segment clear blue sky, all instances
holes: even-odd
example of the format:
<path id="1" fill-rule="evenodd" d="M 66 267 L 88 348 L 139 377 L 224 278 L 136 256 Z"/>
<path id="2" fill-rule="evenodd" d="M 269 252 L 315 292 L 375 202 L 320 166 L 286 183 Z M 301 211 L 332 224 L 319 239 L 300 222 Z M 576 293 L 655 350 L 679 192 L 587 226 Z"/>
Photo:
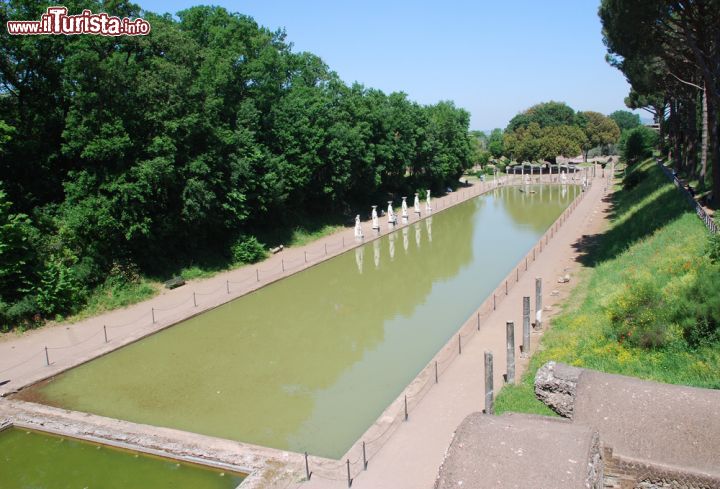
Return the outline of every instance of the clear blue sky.
<path id="1" fill-rule="evenodd" d="M 214 4 L 254 17 L 258 23 L 271 29 L 284 28 L 295 51 L 309 51 L 320 56 L 347 83 L 355 81 L 386 92 L 403 91 L 413 100 L 426 104 L 449 99 L 472 113 L 471 128 L 484 130 L 505 126 L 514 115 L 539 102 L 553 100 L 566 102 L 576 110 L 592 110 L 608 114 L 624 107 L 623 100 L 630 88 L 620 72 L 606 64 L 597 10 L 600 0 L 431 1 L 351 0 L 215 0 Z M 147 11 L 172 13 L 202 2 L 198 0 L 134 0 Z"/>

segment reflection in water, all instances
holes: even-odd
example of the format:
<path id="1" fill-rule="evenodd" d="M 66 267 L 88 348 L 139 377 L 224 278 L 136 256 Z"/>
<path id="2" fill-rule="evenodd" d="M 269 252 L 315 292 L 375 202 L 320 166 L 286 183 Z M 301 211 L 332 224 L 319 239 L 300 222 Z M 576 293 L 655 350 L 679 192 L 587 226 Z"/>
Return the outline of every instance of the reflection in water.
<path id="1" fill-rule="evenodd" d="M 409 242 L 409 229 L 408 227 L 404 227 L 402 231 L 403 237 L 403 247 L 406 254 L 407 254 L 408 250 Z"/>
<path id="2" fill-rule="evenodd" d="M 364 247 L 324 262 L 61 375 L 32 393 L 62 407 L 143 423 L 175 428 L 257 444 L 339 458 L 384 410 L 531 247 L 574 197 L 577 187 L 568 187 L 566 197 L 555 190 L 541 194 L 533 185 L 525 193 L 521 187 L 507 187 L 443 211 L 425 224 L 426 236 L 421 235 L 421 223 L 414 224 L 416 247 L 405 246 L 406 228 L 402 232 L 405 251 L 390 259 L 390 236 L 372 242 L 375 267 L 362 269 Z"/>
<path id="3" fill-rule="evenodd" d="M 389 247 L 389 252 L 391 261 L 395 260 L 394 259 L 395 253 L 395 233 L 391 233 L 388 237 Z"/>
<path id="4" fill-rule="evenodd" d="M 358 270 L 361 275 L 363 272 L 363 263 L 365 246 L 360 246 L 355 249 L 355 257 Z"/>
<path id="5" fill-rule="evenodd" d="M 380 264 L 380 240 L 376 240 L 373 242 L 374 258 L 374 263 L 376 268 L 379 268 Z"/>
<path id="6" fill-rule="evenodd" d="M 428 241 L 432 243 L 432 217 L 428 217 L 425 221 L 426 229 L 428 237 Z"/>

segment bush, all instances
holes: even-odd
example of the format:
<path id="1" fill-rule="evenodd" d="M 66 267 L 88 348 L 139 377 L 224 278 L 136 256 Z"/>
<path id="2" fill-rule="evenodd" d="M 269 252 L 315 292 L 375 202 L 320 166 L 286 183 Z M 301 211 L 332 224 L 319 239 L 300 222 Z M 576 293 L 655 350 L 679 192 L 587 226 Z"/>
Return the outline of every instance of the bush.
<path id="1" fill-rule="evenodd" d="M 708 250 L 708 255 L 712 263 L 720 263 L 720 233 L 715 234 L 711 233 L 709 237 Z M 714 218 L 715 225 L 720 229 L 720 214 Z"/>
<path id="2" fill-rule="evenodd" d="M 264 259 L 267 255 L 264 245 L 257 240 L 254 236 L 240 236 L 231 247 L 231 251 L 234 262 L 240 264 L 245 264 L 254 263 Z"/>
<path id="3" fill-rule="evenodd" d="M 670 339 L 668 313 L 666 312 L 665 301 L 661 292 L 651 278 L 637 280 L 629 285 L 609 304 L 608 311 L 613 336 L 621 343 L 627 342 L 631 346 L 646 348 L 659 348 L 665 346 Z"/>
<path id="4" fill-rule="evenodd" d="M 696 278 L 690 287 L 686 288 L 682 293 L 673 318 L 678 322 L 685 339 L 690 346 L 695 347 L 715 342 L 720 340 L 720 292 L 720 266 L 707 266 L 699 268 Z"/>
<path id="5" fill-rule="evenodd" d="M 623 157 L 628 164 L 631 164 L 652 156 L 652 150 L 657 145 L 658 139 L 658 134 L 653 130 L 644 126 L 640 126 L 622 133 L 620 144 Z"/>
<path id="6" fill-rule="evenodd" d="M 73 273 L 73 269 L 62 260 L 52 258 L 47 264 L 46 268 L 41 274 L 37 297 L 37 303 L 41 312 L 47 317 L 57 314 L 63 314 L 77 310 L 79 306 L 84 303 L 87 293 L 86 289 Z"/>
<path id="7" fill-rule="evenodd" d="M 0 332 L 7 332 L 17 327 L 34 327 L 42 320 L 38 312 L 39 308 L 35 296 L 27 295 L 18 301 L 9 305 L 0 301 Z"/>

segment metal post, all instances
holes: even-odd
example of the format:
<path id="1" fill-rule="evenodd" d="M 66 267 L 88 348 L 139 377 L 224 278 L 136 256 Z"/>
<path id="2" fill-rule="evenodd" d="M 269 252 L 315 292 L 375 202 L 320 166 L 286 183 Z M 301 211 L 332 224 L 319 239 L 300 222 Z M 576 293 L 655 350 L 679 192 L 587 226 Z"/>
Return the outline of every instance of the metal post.
<path id="1" fill-rule="evenodd" d="M 46 365 L 47 366 L 51 365 L 50 364 L 49 359 L 48 349 L 46 345 L 45 347 Z"/>
<path id="2" fill-rule="evenodd" d="M 536 250 L 537 249 L 533 248 L 533 261 L 537 260 L 536 259 Z"/>
<path id="3" fill-rule="evenodd" d="M 350 488 L 352 485 L 353 479 L 351 478 L 350 469 L 350 462 L 348 458 L 346 462 L 347 466 L 347 475 L 348 487 Z"/>
<path id="4" fill-rule="evenodd" d="M 480 313 L 478 310 L 477 315 L 477 330 L 480 331 Z"/>
<path id="5" fill-rule="evenodd" d="M 285 272 L 284 263 L 284 259 L 285 258 L 281 259 L 281 262 L 282 272 Z"/>
<path id="6" fill-rule="evenodd" d="M 230 280 L 226 280 L 226 288 L 227 294 L 230 294 L 229 281 Z"/>
<path id="7" fill-rule="evenodd" d="M 362 470 L 367 470 L 368 463 L 366 455 L 366 445 L 364 441 L 362 442 L 363 460 L 363 465 L 364 469 Z"/>
<path id="8" fill-rule="evenodd" d="M 344 248 L 345 245 L 344 236 L 342 238 L 342 247 Z"/>
<path id="9" fill-rule="evenodd" d="M 193 297 L 194 307 L 197 307 L 196 297 L 196 293 L 194 291 L 193 293 Z"/>
<path id="10" fill-rule="evenodd" d="M 109 342 L 108 341 L 106 325 L 103 325 L 104 335 L 105 343 Z"/>
<path id="11" fill-rule="evenodd" d="M 523 296 L 523 340 L 522 351 L 524 356 L 528 357 L 530 353 L 530 296 Z"/>
<path id="12" fill-rule="evenodd" d="M 484 354 L 485 380 L 485 409 L 482 411 L 487 414 L 494 414 L 493 403 L 493 356 L 492 352 L 485 351 Z"/>
<path id="13" fill-rule="evenodd" d="M 494 292 L 493 295 L 493 310 L 496 310 L 496 296 Z"/>
<path id="14" fill-rule="evenodd" d="M 508 384 L 515 384 L 515 352 L 514 329 L 514 322 L 508 321 L 506 324 L 506 337 L 507 365 L 505 379 Z"/>
<path id="15" fill-rule="evenodd" d="M 309 471 L 308 455 L 307 451 L 305 452 L 304 453 L 305 458 L 306 478 L 308 482 L 311 478 L 312 472 Z"/>
<path id="16" fill-rule="evenodd" d="M 304 260 L 306 264 L 307 262 L 307 251 L 304 251 Z"/>
<path id="17" fill-rule="evenodd" d="M 516 268 L 516 283 L 519 282 L 519 268 Z"/>
<path id="18" fill-rule="evenodd" d="M 527 271 L 528 265 L 528 260 L 526 256 L 525 258 L 525 271 Z"/>
<path id="19" fill-rule="evenodd" d="M 407 396 L 405 393 L 404 400 L 404 409 L 405 421 L 409 420 L 408 419 L 408 413 L 407 400 Z"/>
<path id="20" fill-rule="evenodd" d="M 154 325 L 156 321 L 155 320 L 154 308 L 151 308 L 152 322 Z"/>
<path id="21" fill-rule="evenodd" d="M 462 353 L 462 347 L 461 338 L 462 338 L 461 334 L 458 334 L 458 343 L 459 355 L 463 354 Z"/>
<path id="22" fill-rule="evenodd" d="M 327 249 L 327 243 L 324 243 L 325 255 L 327 255 L 328 254 Z"/>
<path id="23" fill-rule="evenodd" d="M 505 294 L 507 297 L 508 293 L 508 282 L 509 281 L 505 280 Z"/>
<path id="24" fill-rule="evenodd" d="M 536 317 L 535 328 L 539 330 L 542 328 L 542 322 L 541 318 L 542 312 L 542 280 L 540 277 L 536 277 L 535 281 L 536 303 L 535 312 L 536 310 Z"/>
<path id="25" fill-rule="evenodd" d="M 435 361 L 435 382 L 437 385 L 438 381 L 438 363 L 439 362 Z"/>
<path id="26" fill-rule="evenodd" d="M 256 277 L 258 283 L 260 281 L 259 274 L 259 269 L 256 268 Z"/>

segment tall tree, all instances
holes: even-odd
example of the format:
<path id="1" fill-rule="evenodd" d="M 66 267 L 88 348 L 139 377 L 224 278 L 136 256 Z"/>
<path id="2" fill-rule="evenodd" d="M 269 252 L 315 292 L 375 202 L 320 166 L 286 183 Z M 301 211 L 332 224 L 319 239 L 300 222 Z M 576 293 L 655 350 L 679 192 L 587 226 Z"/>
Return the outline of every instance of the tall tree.
<path id="1" fill-rule="evenodd" d="M 582 127 L 586 137 L 586 141 L 583 147 L 583 152 L 584 160 L 587 161 L 587 155 L 589 150 L 596 147 L 602 147 L 619 142 L 620 130 L 614 120 L 600 113 L 591 111 L 580 112 L 585 122 Z"/>

